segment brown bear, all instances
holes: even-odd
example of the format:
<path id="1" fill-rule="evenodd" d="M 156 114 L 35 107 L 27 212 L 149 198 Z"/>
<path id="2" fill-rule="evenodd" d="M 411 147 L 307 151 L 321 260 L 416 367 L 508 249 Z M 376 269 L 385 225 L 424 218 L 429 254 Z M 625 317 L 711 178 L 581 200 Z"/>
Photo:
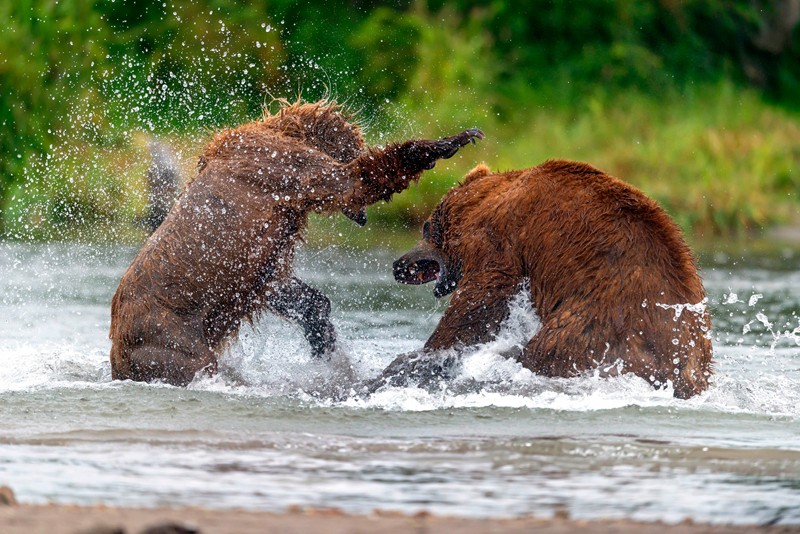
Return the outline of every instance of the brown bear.
<path id="1" fill-rule="evenodd" d="M 475 128 L 441 140 L 411 140 L 378 148 L 366 146 L 359 126 L 336 103 L 325 102 L 282 104 L 280 112 L 234 129 L 221 130 L 211 141 L 200 158 L 196 177 L 188 184 L 160 226 L 146 242 L 122 278 L 112 302 L 110 335 L 112 378 L 142 381 L 161 380 L 174 385 L 187 385 L 200 369 L 213 374 L 223 342 L 237 332 L 243 320 L 250 320 L 256 312 L 266 309 L 299 324 L 317 357 L 334 349 L 335 333 L 329 317 L 331 304 L 323 294 L 294 277 L 292 268 L 295 246 L 306 228 L 308 212 L 329 213 L 340 210 L 360 224 L 366 223 L 365 206 L 403 190 L 439 159 L 452 157 L 460 147 L 484 135 Z"/>
<path id="2" fill-rule="evenodd" d="M 525 346 L 520 356 L 522 364 L 533 372 L 550 377 L 568 377 L 598 368 L 603 375 L 632 372 L 660 388 L 672 382 L 675 397 L 687 398 L 706 390 L 712 369 L 709 314 L 704 309 L 704 289 L 691 252 L 677 226 L 661 207 L 639 190 L 584 163 L 550 160 L 534 168 L 495 174 L 481 164 L 445 196 L 424 225 L 422 242 L 394 263 L 394 276 L 399 282 L 416 285 L 435 281 L 434 295 L 440 297 L 455 292 L 443 316 L 421 352 L 400 356 L 376 379 L 367 384 L 366 391 L 373 391 L 385 383 L 404 384 L 408 379 L 427 380 L 446 371 L 443 361 L 453 364 L 452 350 L 488 341 L 496 334 L 509 309 L 509 301 L 524 285 L 541 320 L 541 328 Z"/>

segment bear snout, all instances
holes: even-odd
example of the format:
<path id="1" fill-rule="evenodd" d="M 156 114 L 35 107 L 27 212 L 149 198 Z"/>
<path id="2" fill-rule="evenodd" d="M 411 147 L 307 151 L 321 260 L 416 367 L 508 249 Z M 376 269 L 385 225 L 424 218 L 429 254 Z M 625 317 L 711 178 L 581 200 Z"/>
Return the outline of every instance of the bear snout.
<path id="1" fill-rule="evenodd" d="M 408 261 L 404 257 L 394 262 L 393 269 L 395 280 L 401 283 L 415 285 L 420 285 L 439 279 L 440 269 L 439 262 L 433 259 L 421 258 L 415 261 Z"/>
<path id="2" fill-rule="evenodd" d="M 413 285 L 420 285 L 435 281 L 435 285 L 433 293 L 437 298 L 447 295 L 455 289 L 461 277 L 461 268 L 453 268 L 436 247 L 424 239 L 419 245 L 393 263 L 393 272 L 396 282 Z"/>

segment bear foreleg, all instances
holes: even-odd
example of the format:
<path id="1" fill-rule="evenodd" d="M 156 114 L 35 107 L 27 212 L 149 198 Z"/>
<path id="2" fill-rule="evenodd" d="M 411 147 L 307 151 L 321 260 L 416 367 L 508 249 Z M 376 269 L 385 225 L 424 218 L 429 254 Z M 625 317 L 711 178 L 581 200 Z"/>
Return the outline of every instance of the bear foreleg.
<path id="1" fill-rule="evenodd" d="M 329 299 L 318 290 L 308 285 L 296 278 L 292 277 L 284 281 L 270 284 L 267 297 L 268 306 L 277 314 L 299 325 L 303 330 L 305 336 L 311 346 L 313 357 L 320 357 L 334 350 L 336 341 L 335 330 L 330 320 L 331 304 Z"/>
<path id="2" fill-rule="evenodd" d="M 491 273 L 478 280 L 466 277 L 462 279 L 443 317 L 422 350 L 400 355 L 391 362 L 377 378 L 363 382 L 360 390 L 367 395 L 385 385 L 403 386 L 411 382 L 426 389 L 453 374 L 459 363 L 458 351 L 464 347 L 488 342 L 496 335 L 509 312 L 509 302 L 520 290 L 520 285 L 498 273 Z"/>
<path id="3" fill-rule="evenodd" d="M 345 172 L 356 178 L 353 190 L 346 203 L 357 208 L 382 200 L 388 200 L 394 194 L 402 191 L 425 170 L 433 169 L 437 160 L 451 158 L 462 147 L 484 137 L 483 132 L 474 128 L 463 131 L 457 135 L 436 140 L 424 140 L 417 139 L 391 144 L 382 149 L 371 149 L 344 167 Z"/>
<path id="4" fill-rule="evenodd" d="M 448 159 L 455 155 L 460 148 L 478 139 L 482 139 L 484 135 L 482 131 L 476 128 L 471 128 L 456 135 L 436 140 L 412 140 L 396 145 L 395 149 L 398 157 L 404 168 L 412 172 L 418 172 L 432 169 L 438 159 Z"/>
<path id="5" fill-rule="evenodd" d="M 480 279 L 470 279 L 465 275 L 459 283 L 458 287 L 437 327 L 427 341 L 424 348 L 428 351 L 470 346 L 490 341 L 496 334 L 509 312 L 509 301 L 521 290 L 518 281 L 507 279 L 504 275 L 490 273 L 482 273 Z"/>

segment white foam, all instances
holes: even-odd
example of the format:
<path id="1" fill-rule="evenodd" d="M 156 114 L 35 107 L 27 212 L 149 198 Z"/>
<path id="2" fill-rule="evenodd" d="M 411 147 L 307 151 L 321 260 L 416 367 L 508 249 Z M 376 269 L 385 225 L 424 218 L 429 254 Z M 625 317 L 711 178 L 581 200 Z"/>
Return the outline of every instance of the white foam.
<path id="1" fill-rule="evenodd" d="M 106 382 L 111 380 L 110 365 L 107 352 L 98 350 L 87 352 L 76 347 L 48 343 L 43 345 L 17 344 L 10 344 L 0 348 L 0 391 L 24 391 L 45 388 L 69 387 Z"/>
<path id="2" fill-rule="evenodd" d="M 508 317 L 494 340 L 462 353 L 457 374 L 430 392 L 413 386 L 386 388 L 367 398 L 348 393 L 358 380 L 374 377 L 397 355 L 421 348 L 423 340 L 396 335 L 388 324 L 376 328 L 390 328 L 384 337 L 362 332 L 363 339 L 348 337 L 352 332 L 338 324 L 340 349 L 329 360 L 315 359 L 298 328 L 267 315 L 253 327 L 244 327 L 238 340 L 231 345 L 220 360 L 220 371 L 214 378 L 199 377 L 190 385 L 190 389 L 228 394 L 267 397 L 293 397 L 312 402 L 356 408 L 413 411 L 459 408 L 502 407 L 580 411 L 617 409 L 628 406 L 668 406 L 719 412 L 800 417 L 800 381 L 796 361 L 799 328 L 781 330 L 761 310 L 750 315 L 766 337 L 761 345 L 717 345 L 716 372 L 708 391 L 687 401 L 673 399 L 671 389 L 655 390 L 640 378 L 630 375 L 602 379 L 596 372 L 568 379 L 552 379 L 538 376 L 523 367 L 515 358 L 541 325 L 524 291 L 513 300 Z M 107 338 L 101 337 L 96 346 L 87 346 L 84 339 L 57 342 L 52 339 L 7 342 L 0 349 L 0 392 L 63 388 L 108 387 L 111 383 Z M 743 305 L 747 303 L 728 298 L 726 303 Z"/>

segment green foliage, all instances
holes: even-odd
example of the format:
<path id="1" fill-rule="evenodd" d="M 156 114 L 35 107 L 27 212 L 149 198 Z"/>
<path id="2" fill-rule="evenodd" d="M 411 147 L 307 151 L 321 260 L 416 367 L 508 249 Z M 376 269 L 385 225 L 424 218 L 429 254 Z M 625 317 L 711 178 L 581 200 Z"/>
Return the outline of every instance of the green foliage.
<path id="1" fill-rule="evenodd" d="M 359 55 L 360 63 L 363 67 L 356 76 L 361 87 L 369 87 L 370 93 L 375 99 L 395 99 L 405 92 L 408 86 L 408 81 L 419 65 L 419 55 L 415 49 L 421 35 L 425 30 L 424 21 L 412 13 L 399 13 L 389 8 L 379 7 L 372 13 L 349 39 L 348 43 Z"/>
<path id="2" fill-rule="evenodd" d="M 0 4 L 5 29 L 0 34 L 0 231 L 16 237 L 71 235 L 70 226 L 124 227 L 140 215 L 144 197 L 142 176 L 147 163 L 140 133 L 169 139 L 196 152 L 210 130 L 256 118 L 273 97 L 316 99 L 329 95 L 356 111 L 374 143 L 412 136 L 442 136 L 476 125 L 486 130 L 487 140 L 444 163 L 392 203 L 371 209 L 370 219 L 386 226 L 405 227 L 418 223 L 465 171 L 483 158 L 495 169 L 527 167 L 552 157 L 586 160 L 636 184 L 661 201 L 685 228 L 707 233 L 741 232 L 792 219 L 800 189 L 797 115 L 800 90 L 800 40 L 797 28 L 780 50 L 765 52 L 754 37 L 774 21 L 775 1 L 690 0 L 651 2 L 588 0 L 578 4 L 553 0 L 443 0 L 322 2 L 315 0 L 175 0 L 167 3 L 138 1 L 19 0 Z"/>
<path id="3" fill-rule="evenodd" d="M 28 163 L 34 158 L 44 158 L 51 145 L 59 137 L 77 129 L 90 128 L 92 124 L 76 125 L 63 115 L 63 110 L 77 100 L 99 105 L 98 89 L 89 82 L 94 68 L 103 59 L 105 51 L 102 44 L 107 35 L 99 21 L 100 17 L 88 3 L 77 0 L 64 0 L 60 2 L 23 1 L 0 3 L 0 16 L 5 27 L 0 34 L 0 209 L 4 207 L 10 186 L 25 180 Z"/>
<path id="4" fill-rule="evenodd" d="M 83 233 L 90 233 L 92 227 L 102 226 L 112 239 L 118 227 L 123 227 L 143 215 L 146 200 L 145 177 L 149 161 L 141 156 L 146 153 L 143 146 L 112 146 L 103 148 L 89 145 L 69 146 L 66 152 L 55 151 L 48 166 L 32 159 L 32 167 L 41 171 L 29 173 L 29 179 L 13 185 L 10 194 L 11 201 L 6 212 L 8 236 L 19 239 L 56 239 L 66 236 L 79 236 Z"/>
<path id="5" fill-rule="evenodd" d="M 265 92 L 278 76 L 279 69 L 285 61 L 284 46 L 260 2 L 227 2 L 179 0 L 167 4 L 144 2 L 120 2 L 105 0 L 96 4 L 114 31 L 114 38 L 110 43 L 109 69 L 101 83 L 112 113 L 122 127 L 126 123 L 156 131 L 190 131 L 202 127 L 216 127 L 257 114 L 263 105 Z"/>
<path id="6" fill-rule="evenodd" d="M 625 0 L 585 0 L 579 3 L 548 0 L 430 0 L 431 11 L 450 9 L 466 14 L 465 21 L 476 18 L 483 21 L 482 27 L 491 35 L 497 58 L 501 60 L 507 78 L 517 77 L 521 71 L 538 74 L 535 78 L 527 76 L 529 81 L 544 83 L 552 76 L 570 80 L 571 84 L 583 88 L 599 83 L 610 84 L 616 88 L 631 86 L 649 90 L 690 83 L 717 81 L 724 76 L 739 82 L 747 80 L 742 64 L 745 56 L 760 55 L 753 38 L 772 17 L 777 1 L 752 2 L 744 0 L 693 0 L 650 2 L 633 2 Z M 763 61 L 765 90 L 780 99 L 790 99 L 800 78 L 799 50 L 796 38 L 785 50 Z"/>
<path id="7" fill-rule="evenodd" d="M 417 224 L 427 216 L 445 192 L 478 161 L 484 161 L 495 171 L 525 168 L 552 158 L 572 159 L 586 161 L 640 188 L 660 202 L 682 227 L 698 236 L 744 234 L 780 223 L 796 223 L 800 193 L 800 124 L 796 115 L 763 102 L 755 91 L 739 89 L 728 82 L 701 86 L 692 91 L 673 91 L 658 96 L 633 92 L 611 95 L 596 93 L 579 105 L 533 107 L 512 121 L 489 115 L 480 122 L 488 137 L 475 147 L 465 147 L 452 161 L 440 162 L 435 169 L 424 176 L 420 184 L 371 211 L 370 219 L 408 226 Z"/>

